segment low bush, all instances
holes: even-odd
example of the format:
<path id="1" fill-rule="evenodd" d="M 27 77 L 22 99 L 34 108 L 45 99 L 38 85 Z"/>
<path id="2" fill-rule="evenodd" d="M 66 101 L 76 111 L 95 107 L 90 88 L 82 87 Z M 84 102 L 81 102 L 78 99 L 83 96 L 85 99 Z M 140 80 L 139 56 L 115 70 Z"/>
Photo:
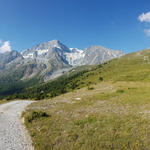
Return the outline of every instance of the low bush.
<path id="1" fill-rule="evenodd" d="M 33 111 L 29 113 L 25 116 L 25 122 L 30 123 L 34 120 L 42 117 L 48 117 L 49 116 L 46 112 L 40 111 Z"/>
<path id="2" fill-rule="evenodd" d="M 88 90 L 94 90 L 94 87 L 88 87 Z"/>
<path id="3" fill-rule="evenodd" d="M 102 81 L 103 81 L 103 77 L 99 77 L 99 80 Z"/>
<path id="4" fill-rule="evenodd" d="M 124 93 L 124 90 L 117 90 L 116 93 Z"/>

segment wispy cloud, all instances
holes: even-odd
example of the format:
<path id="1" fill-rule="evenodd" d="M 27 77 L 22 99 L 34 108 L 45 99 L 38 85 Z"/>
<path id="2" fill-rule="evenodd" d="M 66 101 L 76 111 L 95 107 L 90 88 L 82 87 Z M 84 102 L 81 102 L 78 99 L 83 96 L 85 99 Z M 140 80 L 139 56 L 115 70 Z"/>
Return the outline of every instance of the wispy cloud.
<path id="1" fill-rule="evenodd" d="M 0 39 L 0 46 L 1 44 L 0 49 L 0 53 L 10 52 L 11 50 L 10 42 L 8 41 L 2 42 Z"/>
<path id="2" fill-rule="evenodd" d="M 150 29 L 145 29 L 144 31 L 146 35 L 150 37 Z"/>

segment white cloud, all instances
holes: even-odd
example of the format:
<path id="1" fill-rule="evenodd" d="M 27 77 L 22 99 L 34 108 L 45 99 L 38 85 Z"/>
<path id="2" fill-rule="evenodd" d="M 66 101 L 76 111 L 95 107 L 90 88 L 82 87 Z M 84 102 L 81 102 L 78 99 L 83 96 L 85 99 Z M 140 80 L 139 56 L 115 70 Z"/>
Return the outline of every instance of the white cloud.
<path id="1" fill-rule="evenodd" d="M 150 23 L 150 12 L 146 12 L 148 13 L 142 13 L 138 18 L 139 21 L 142 22 L 146 22 Z"/>
<path id="2" fill-rule="evenodd" d="M 8 41 L 2 42 L 0 39 L 0 45 L 1 43 L 0 49 L 0 53 L 10 52 L 11 50 L 10 42 Z"/>
<path id="3" fill-rule="evenodd" d="M 138 20 L 141 22 L 146 22 L 147 23 L 147 27 L 150 25 L 150 11 L 146 13 L 141 13 L 143 14 L 139 15 Z M 144 29 L 144 33 L 148 36 L 150 37 L 150 28 L 147 28 L 148 29 Z"/>
<path id="4" fill-rule="evenodd" d="M 150 29 L 146 29 L 143 31 L 147 34 L 146 35 L 150 37 Z"/>

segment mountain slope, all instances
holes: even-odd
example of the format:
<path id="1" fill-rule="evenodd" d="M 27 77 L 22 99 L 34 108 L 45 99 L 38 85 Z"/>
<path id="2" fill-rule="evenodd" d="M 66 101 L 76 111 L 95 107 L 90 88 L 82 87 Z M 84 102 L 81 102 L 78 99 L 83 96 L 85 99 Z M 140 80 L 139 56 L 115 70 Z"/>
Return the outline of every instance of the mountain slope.
<path id="1" fill-rule="evenodd" d="M 123 54 L 123 51 L 115 50 L 111 50 L 101 46 L 92 46 L 90 47 L 85 49 L 84 54 L 85 52 L 84 60 L 83 58 L 83 63 L 81 64 L 88 65 L 93 65 L 100 64 L 112 59 L 123 56 L 124 52 Z"/>
<path id="2" fill-rule="evenodd" d="M 64 45 L 58 41 L 57 40 L 53 40 L 53 41 L 46 42 L 33 47 L 34 48 L 28 49 L 26 50 L 21 53 L 24 59 L 24 63 L 26 64 L 31 62 L 34 60 L 35 62 L 33 63 L 38 65 L 36 66 L 43 66 L 43 68 L 39 68 L 37 73 L 38 75 L 43 77 L 45 81 L 51 79 L 52 74 L 58 72 L 56 71 L 62 72 L 70 68 L 72 68 L 71 67 L 66 60 L 65 57 L 64 53 L 66 52 L 70 52 L 69 48 L 68 48 Z M 34 74 L 36 73 L 34 72 L 33 72 Z"/>
<path id="3" fill-rule="evenodd" d="M 23 59 L 22 55 L 18 52 L 13 50 L 14 51 L 4 53 L 0 53 L 0 75 L 7 73 L 11 68 L 12 71 L 12 68 L 15 69 L 20 65 L 21 62 L 22 64 Z"/>
<path id="4" fill-rule="evenodd" d="M 66 59 L 70 65 L 74 66 L 72 67 L 81 66 L 85 55 L 84 50 L 80 50 L 76 48 L 70 48 L 70 52 L 65 53 Z"/>
<path id="5" fill-rule="evenodd" d="M 26 96 L 26 98 L 35 98 L 40 99 L 53 97 L 73 90 L 82 88 L 83 87 L 92 86 L 93 84 L 97 84 L 102 82 L 103 81 L 111 81 L 115 82 L 120 81 L 125 81 L 127 82 L 132 81 L 137 82 L 137 81 L 141 82 L 145 82 L 150 81 L 150 72 L 149 67 L 150 53 L 150 49 L 138 52 L 129 54 L 112 60 L 104 63 L 104 64 L 92 66 L 86 66 L 78 67 L 69 71 L 69 72 L 62 76 L 50 82 L 36 86 L 36 87 L 28 89 L 24 92 L 27 94 L 22 93 L 17 96 L 27 95 Z"/>

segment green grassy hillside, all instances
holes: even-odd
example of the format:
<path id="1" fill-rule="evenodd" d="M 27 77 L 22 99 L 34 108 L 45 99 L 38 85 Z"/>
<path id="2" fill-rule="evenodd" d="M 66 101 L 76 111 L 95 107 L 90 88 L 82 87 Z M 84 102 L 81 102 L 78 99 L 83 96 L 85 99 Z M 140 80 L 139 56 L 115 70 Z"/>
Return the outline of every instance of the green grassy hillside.
<path id="1" fill-rule="evenodd" d="M 99 84 L 94 85 L 92 89 L 87 88 L 83 88 L 54 98 L 50 100 L 44 100 L 34 103 L 28 107 L 27 111 L 24 113 L 26 126 L 31 136 L 36 150 L 101 150 L 146 150 L 150 149 L 150 116 L 150 83 L 136 82 L 104 82 Z"/>
<path id="2" fill-rule="evenodd" d="M 124 56 L 119 59 L 117 59 L 113 60 L 106 65 L 104 67 L 102 71 L 102 76 L 103 76 L 105 80 L 120 81 L 150 81 L 150 69 L 149 71 L 150 65 L 150 49 L 147 50 L 138 52 L 130 54 Z"/>

